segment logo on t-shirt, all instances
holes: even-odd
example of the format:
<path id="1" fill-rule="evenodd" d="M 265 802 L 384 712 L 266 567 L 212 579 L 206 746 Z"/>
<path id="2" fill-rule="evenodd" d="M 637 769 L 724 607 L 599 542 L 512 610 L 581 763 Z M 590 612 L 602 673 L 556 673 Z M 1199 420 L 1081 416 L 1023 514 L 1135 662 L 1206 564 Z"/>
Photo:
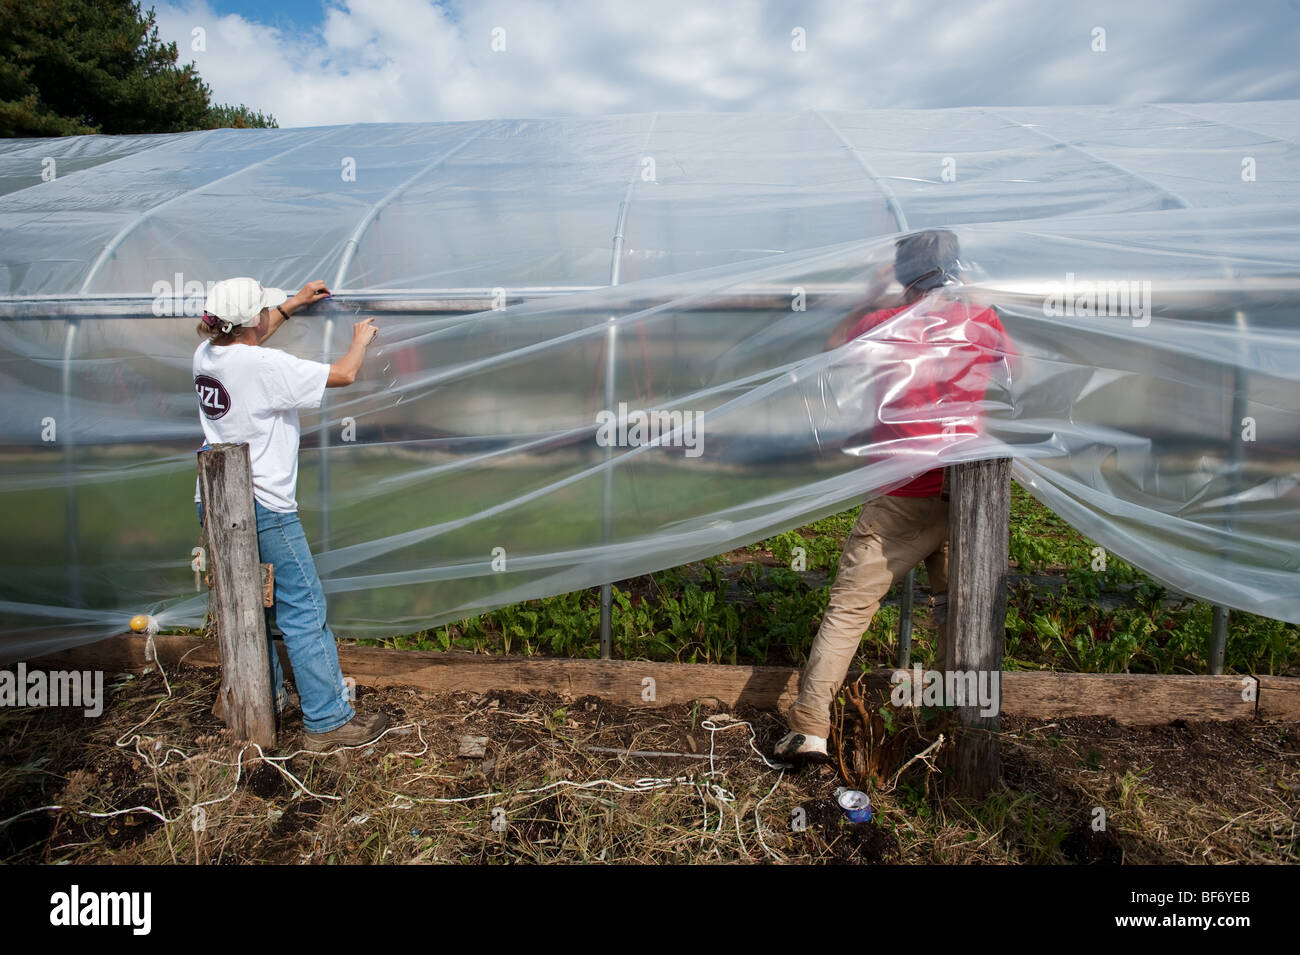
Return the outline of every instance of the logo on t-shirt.
<path id="1" fill-rule="evenodd" d="M 205 375 L 195 376 L 195 386 L 203 414 L 210 419 L 219 419 L 229 411 L 231 402 L 226 388 L 215 378 Z"/>

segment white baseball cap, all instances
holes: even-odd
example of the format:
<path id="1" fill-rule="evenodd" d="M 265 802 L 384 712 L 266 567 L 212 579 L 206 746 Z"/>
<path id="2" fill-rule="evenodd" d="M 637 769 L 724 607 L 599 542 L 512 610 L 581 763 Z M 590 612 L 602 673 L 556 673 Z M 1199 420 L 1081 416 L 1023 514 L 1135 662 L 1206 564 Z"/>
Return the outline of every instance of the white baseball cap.
<path id="1" fill-rule="evenodd" d="M 258 323 L 261 311 L 284 303 L 289 297 L 283 290 L 276 288 L 267 288 L 255 279 L 244 277 L 237 277 L 216 282 L 207 295 L 204 308 L 205 313 L 230 326 L 254 325 Z"/>

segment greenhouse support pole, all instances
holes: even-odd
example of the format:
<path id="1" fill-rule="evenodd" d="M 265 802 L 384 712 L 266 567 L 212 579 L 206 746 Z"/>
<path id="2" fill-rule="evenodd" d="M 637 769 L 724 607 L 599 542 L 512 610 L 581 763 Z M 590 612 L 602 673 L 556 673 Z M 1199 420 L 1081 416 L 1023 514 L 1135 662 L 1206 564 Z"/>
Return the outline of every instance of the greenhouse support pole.
<path id="1" fill-rule="evenodd" d="M 600 609 L 600 658 L 606 660 L 612 659 L 612 581 L 601 586 Z M 605 471 L 603 476 L 602 541 L 607 546 L 612 538 L 612 513 L 613 491 L 612 468 L 612 446 L 607 445 L 604 450 Z M 616 331 L 615 316 L 610 316 L 606 347 L 607 351 L 605 374 L 606 382 L 605 408 L 614 408 L 614 387 Z"/>
<path id="2" fill-rule="evenodd" d="M 319 459 L 319 491 L 321 516 L 320 533 L 320 548 L 328 551 L 331 532 L 330 511 L 330 484 L 329 461 L 330 439 L 330 390 L 326 388 L 320 406 Z M 329 364 L 334 324 L 334 316 L 327 317 L 324 325 L 322 349 L 322 362 Z"/>
<path id="3" fill-rule="evenodd" d="M 1194 204 L 1180 194 L 1166 187 L 1146 176 L 1088 150 L 1074 142 L 1068 142 L 1059 138 L 1040 126 L 1020 122 L 989 109 L 981 108 L 979 112 L 992 116 L 1005 123 L 1017 126 L 1055 144 L 1055 147 L 1070 149 L 1094 161 L 1108 166 L 1135 180 L 1139 181 L 1163 194 L 1168 202 L 1172 202 L 1177 208 L 1193 208 Z"/>
<path id="4" fill-rule="evenodd" d="M 819 110 L 813 110 L 814 115 L 832 132 L 857 165 L 865 172 L 882 196 L 899 233 L 907 233 L 909 229 L 906 217 L 892 188 L 839 128 Z"/>
<path id="5" fill-rule="evenodd" d="M 1188 111 L 1169 104 L 1150 104 L 1163 111 L 1176 113 L 1201 123 L 1232 129 L 1260 138 L 1275 139 L 1290 145 L 1300 145 L 1297 141 L 1281 138 L 1275 133 L 1264 133 L 1259 130 L 1217 119 L 1211 120 Z"/>
<path id="6" fill-rule="evenodd" d="M 151 310 L 156 296 L 138 293 L 68 297 L 57 295 L 0 295 L 0 319 L 29 321 L 79 317 L 97 320 L 117 318 L 165 322 L 173 320 L 173 316 L 154 316 Z M 498 293 L 491 287 L 347 291 L 332 294 L 335 308 L 346 305 L 353 310 L 392 314 L 467 316 L 491 309 Z M 1161 280 L 1152 290 L 1166 306 L 1215 322 L 1220 320 L 1219 306 L 1207 306 L 1207 297 L 1230 293 L 1238 299 L 1244 295 L 1273 307 L 1300 302 L 1300 278 L 1271 276 L 1229 280 L 1195 279 Z M 710 299 L 708 310 L 748 312 L 789 309 L 789 287 L 768 282 L 730 285 L 728 291 Z M 1001 305 L 1040 307 L 1043 297 L 1059 290 L 1059 280 L 1044 275 L 1011 283 L 970 286 L 984 300 L 993 295 Z M 608 285 L 550 285 L 511 287 L 509 299 L 516 304 L 553 301 L 560 297 L 608 289 Z M 805 282 L 808 296 L 854 296 L 862 292 L 863 281 Z M 663 292 L 638 298 L 638 308 L 670 303 L 671 297 Z M 599 311 L 604 316 L 607 304 L 596 298 L 588 305 L 572 305 L 575 315 Z"/>
<path id="7" fill-rule="evenodd" d="M 1226 657 L 1226 644 L 1229 625 L 1230 609 L 1221 605 L 1213 605 L 1212 627 L 1208 657 L 1208 674 L 1213 675 L 1223 675 Z"/>
<path id="8" fill-rule="evenodd" d="M 610 279 L 610 287 L 619 285 L 621 278 L 621 262 L 628 211 L 633 191 L 658 118 L 656 112 L 652 117 L 639 155 L 636 161 L 636 169 L 628 182 L 619 208 L 613 240 Z M 616 391 L 615 386 L 617 329 L 617 316 L 612 314 L 608 318 L 608 331 L 606 339 L 605 384 L 605 408 L 611 412 L 615 410 Z M 607 547 L 612 539 L 613 519 L 613 447 L 607 445 L 604 450 L 604 468 L 602 518 L 602 541 Z M 600 613 L 600 659 L 612 659 L 612 581 L 601 586 Z"/>
<path id="9" fill-rule="evenodd" d="M 1232 414 L 1229 424 L 1230 455 L 1229 484 L 1229 496 L 1226 511 L 1227 525 L 1229 532 L 1235 529 L 1237 504 L 1236 498 L 1240 488 L 1240 474 L 1244 456 L 1243 420 L 1246 415 L 1246 381 L 1239 361 L 1234 365 L 1233 382 Z M 1221 605 L 1215 605 L 1213 609 L 1212 627 L 1208 650 L 1208 674 L 1221 675 L 1224 671 L 1226 659 L 1226 645 L 1230 619 L 1230 609 Z M 1247 317 L 1243 311 L 1237 310 L 1234 317 L 1238 332 L 1244 334 L 1248 326 Z M 1239 345 L 1238 358 L 1241 350 Z"/>
<path id="10" fill-rule="evenodd" d="M 60 434 L 63 447 L 63 471 L 65 506 L 65 539 L 67 558 L 68 597 L 70 606 L 80 608 L 83 604 L 82 571 L 80 554 L 78 489 L 76 485 L 74 449 L 72 422 L 72 384 L 71 361 L 80 318 L 69 318 L 65 338 L 62 363 L 62 417 L 56 424 L 56 436 Z"/>
<path id="11" fill-rule="evenodd" d="M 897 668 L 905 670 L 911 666 L 911 652 L 913 621 L 915 577 L 915 567 L 908 570 L 901 585 L 902 589 L 900 607 L 900 616 L 898 632 L 898 657 Z"/>
<path id="12" fill-rule="evenodd" d="M 428 163 L 411 176 L 393 188 L 372 205 L 355 227 L 345 245 L 330 286 L 331 291 L 341 290 L 348 271 L 362 239 L 384 209 L 413 185 L 460 152 L 487 131 L 487 127 L 482 127 Z"/>

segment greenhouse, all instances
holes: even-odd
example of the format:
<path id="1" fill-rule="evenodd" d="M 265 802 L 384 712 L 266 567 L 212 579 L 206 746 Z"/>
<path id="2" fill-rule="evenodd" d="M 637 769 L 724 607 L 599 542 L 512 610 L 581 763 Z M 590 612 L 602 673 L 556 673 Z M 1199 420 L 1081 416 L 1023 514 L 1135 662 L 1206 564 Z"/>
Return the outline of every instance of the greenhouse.
<path id="1" fill-rule="evenodd" d="M 280 330 L 273 345 L 318 361 L 339 357 L 358 318 L 374 314 L 382 331 L 356 385 L 304 418 L 298 500 L 339 636 L 401 635 L 529 598 L 599 586 L 724 552 L 843 509 L 940 464 L 1011 456 L 1017 482 L 1073 526 L 1172 589 L 1224 606 L 1300 623 L 1300 106 L 1298 102 L 1142 106 L 654 115 L 78 137 L 0 142 L 0 524 L 6 544 L 0 586 L 0 655 L 6 661 L 119 634 L 141 612 L 165 627 L 200 627 L 209 604 L 191 560 L 201 537 L 192 502 L 201 432 L 190 364 L 205 290 L 215 280 L 244 275 L 290 291 L 323 278 L 334 297 Z M 943 375 L 966 342 L 878 331 L 835 345 L 834 330 L 889 291 L 897 236 L 941 226 L 959 237 L 961 272 L 911 318 L 953 301 L 994 308 L 1015 347 L 977 408 L 939 402 L 923 416 L 948 432 L 885 454 L 869 440 L 901 379 Z"/>

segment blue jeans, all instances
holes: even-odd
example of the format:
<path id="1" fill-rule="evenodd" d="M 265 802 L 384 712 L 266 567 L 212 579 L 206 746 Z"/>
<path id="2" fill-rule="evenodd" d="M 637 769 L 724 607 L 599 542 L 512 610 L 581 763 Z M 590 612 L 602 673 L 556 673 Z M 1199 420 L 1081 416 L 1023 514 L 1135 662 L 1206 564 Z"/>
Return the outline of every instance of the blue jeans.
<path id="1" fill-rule="evenodd" d="M 311 733 L 324 733 L 343 726 L 355 716 L 338 660 L 335 638 L 326 621 L 326 601 L 298 514 L 271 511 L 255 501 L 260 561 L 274 565 L 275 618 L 282 633 L 300 698 L 305 730 Z M 268 627 L 267 636 L 273 696 L 279 704 L 284 698 L 283 673 Z M 203 522 L 202 504 L 196 502 L 199 522 Z"/>

